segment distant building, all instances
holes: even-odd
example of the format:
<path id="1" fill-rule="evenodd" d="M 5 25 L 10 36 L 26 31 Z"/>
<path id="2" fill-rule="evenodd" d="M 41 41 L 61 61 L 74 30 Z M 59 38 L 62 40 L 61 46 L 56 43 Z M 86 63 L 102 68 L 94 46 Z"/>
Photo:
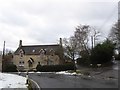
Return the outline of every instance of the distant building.
<path id="1" fill-rule="evenodd" d="M 55 65 L 62 64 L 64 63 L 63 56 L 62 41 L 61 37 L 60 39 L 60 43 L 59 44 L 49 45 L 31 45 L 23 46 L 22 44 L 22 40 L 20 40 L 19 46 L 15 52 L 14 55 L 13 59 L 13 63 L 17 65 L 18 69 L 35 69 L 38 63 L 40 62 L 41 65 Z"/>

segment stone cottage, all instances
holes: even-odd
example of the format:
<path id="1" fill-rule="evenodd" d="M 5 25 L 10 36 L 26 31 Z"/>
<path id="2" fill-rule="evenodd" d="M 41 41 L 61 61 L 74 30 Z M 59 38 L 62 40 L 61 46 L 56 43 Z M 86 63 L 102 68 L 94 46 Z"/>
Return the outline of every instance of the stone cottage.
<path id="1" fill-rule="evenodd" d="M 0 73 L 2 70 L 2 55 L 0 55 Z"/>
<path id="2" fill-rule="evenodd" d="M 35 69 L 38 63 L 40 63 L 42 65 L 55 65 L 62 64 L 64 63 L 63 56 L 62 41 L 61 37 L 60 40 L 59 44 L 47 45 L 28 45 L 26 46 L 22 45 L 22 40 L 20 40 L 19 45 L 19 46 L 15 52 L 14 54 L 13 61 L 14 64 L 17 65 L 18 70 L 19 69 L 26 70 L 31 69 Z"/>

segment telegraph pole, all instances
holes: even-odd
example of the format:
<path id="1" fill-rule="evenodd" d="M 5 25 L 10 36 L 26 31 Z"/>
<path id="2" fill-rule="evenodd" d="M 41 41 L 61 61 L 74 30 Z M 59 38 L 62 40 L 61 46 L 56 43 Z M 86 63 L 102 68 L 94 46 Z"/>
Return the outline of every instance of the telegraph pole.
<path id="1" fill-rule="evenodd" d="M 4 70 L 4 66 L 5 62 L 4 64 L 5 52 L 5 40 L 4 42 L 3 48 L 2 59 L 2 73 Z"/>
<path id="2" fill-rule="evenodd" d="M 5 52 L 5 42 L 4 40 L 3 51 L 2 60 L 4 60 Z"/>
<path id="3" fill-rule="evenodd" d="M 118 29 L 120 29 L 120 1 L 118 2 Z M 118 44 L 118 47 L 117 47 L 119 51 L 119 55 L 120 55 L 120 40 L 116 42 L 118 42 L 117 44 Z M 120 31 L 120 30 L 119 30 Z"/>
<path id="4" fill-rule="evenodd" d="M 91 40 L 92 48 L 92 50 L 94 46 L 93 45 L 93 36 L 91 36 Z"/>

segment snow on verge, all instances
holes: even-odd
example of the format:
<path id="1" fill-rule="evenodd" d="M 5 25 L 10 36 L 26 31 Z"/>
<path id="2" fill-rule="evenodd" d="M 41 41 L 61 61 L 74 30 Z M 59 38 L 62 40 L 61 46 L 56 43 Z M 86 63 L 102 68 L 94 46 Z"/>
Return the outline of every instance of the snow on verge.
<path id="1" fill-rule="evenodd" d="M 44 73 L 53 73 L 57 74 L 70 75 L 83 75 L 80 73 L 73 72 L 71 73 L 67 71 L 62 71 L 58 72 L 35 72 L 39 74 Z"/>
<path id="2" fill-rule="evenodd" d="M 24 77 L 12 74 L 2 73 L 0 73 L 0 89 L 3 88 L 27 88 L 26 84 L 25 86 L 26 80 L 26 78 Z"/>

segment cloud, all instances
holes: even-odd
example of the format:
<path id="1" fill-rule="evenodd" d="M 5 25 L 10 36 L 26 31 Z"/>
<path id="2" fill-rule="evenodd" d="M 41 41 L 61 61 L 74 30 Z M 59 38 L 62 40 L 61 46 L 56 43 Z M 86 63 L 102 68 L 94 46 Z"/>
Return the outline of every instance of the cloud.
<path id="1" fill-rule="evenodd" d="M 1 34 L 0 32 L 1 39 L 0 37 L 0 42 L 6 41 L 6 44 L 8 48 L 12 48 L 15 50 L 17 47 L 20 39 L 22 39 L 24 45 L 33 44 L 41 44 L 54 43 L 58 43 L 59 38 L 62 37 L 68 37 L 73 34 L 74 31 L 76 26 L 80 24 L 86 24 L 97 27 L 102 32 L 103 36 L 103 37 L 107 35 L 110 29 L 111 25 L 117 21 L 117 0 L 113 3 L 113 0 L 110 1 L 112 2 L 108 2 L 108 0 L 105 2 L 93 0 L 88 1 L 88 0 L 83 1 L 79 0 L 0 0 L 0 28 Z M 0 43 L 0 49 L 3 47 L 2 43 Z M 96 1 L 97 2 L 92 2 L 92 1 Z"/>

